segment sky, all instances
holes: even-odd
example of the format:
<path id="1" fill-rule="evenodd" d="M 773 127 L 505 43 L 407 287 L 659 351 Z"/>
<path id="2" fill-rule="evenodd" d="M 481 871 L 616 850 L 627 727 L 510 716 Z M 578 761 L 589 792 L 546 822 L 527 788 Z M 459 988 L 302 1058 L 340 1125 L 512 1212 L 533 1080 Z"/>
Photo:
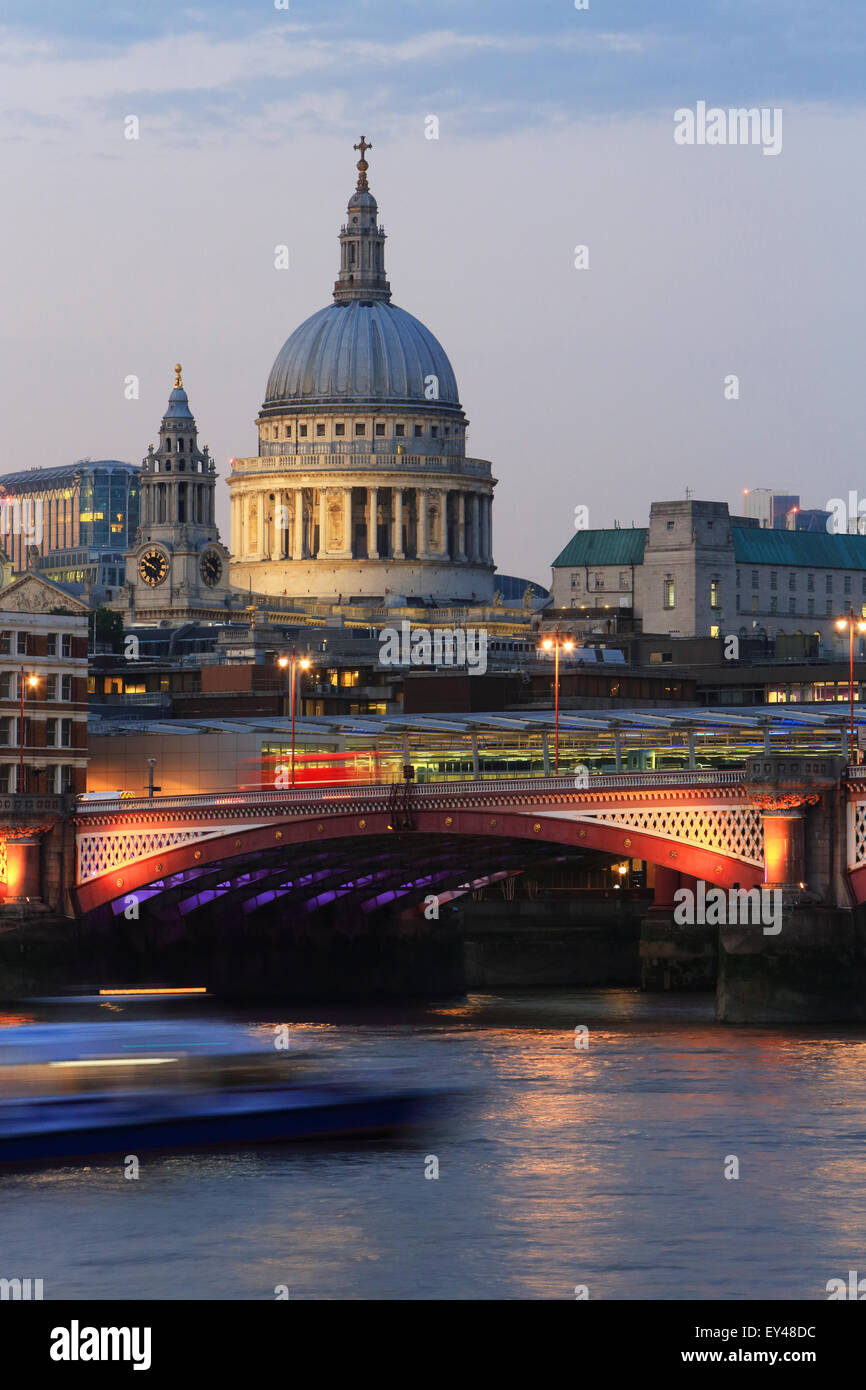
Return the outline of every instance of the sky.
<path id="1" fill-rule="evenodd" d="M 217 519 L 228 542 L 228 458 L 255 452 L 255 424 L 272 360 L 296 325 L 330 300 L 360 133 L 372 142 L 369 177 L 388 236 L 386 260 L 394 301 L 429 325 L 451 358 L 470 425 L 467 451 L 495 465 L 494 548 L 498 569 L 549 584 L 551 561 L 573 535 L 577 507 L 593 526 L 645 524 L 651 501 L 693 496 L 740 505 L 743 488 L 768 487 L 799 494 L 805 507 L 866 490 L 866 409 L 863 389 L 866 6 L 853 0 L 592 0 L 580 11 L 571 0 L 493 3 L 371 0 L 177 4 L 4 0 L 0 12 L 0 405 L 3 472 L 103 456 L 139 461 L 157 435 L 178 360 L 201 433 L 219 467 Z M 760 145 L 675 143 L 675 111 L 706 107 L 780 110 L 781 151 L 768 155 Z M 289 270 L 275 269 L 274 246 L 289 246 Z M 126 399 L 125 380 L 137 376 L 139 399 Z M 438 139 L 425 138 L 429 115 L 438 117 Z M 135 115 L 139 139 L 124 138 Z"/>

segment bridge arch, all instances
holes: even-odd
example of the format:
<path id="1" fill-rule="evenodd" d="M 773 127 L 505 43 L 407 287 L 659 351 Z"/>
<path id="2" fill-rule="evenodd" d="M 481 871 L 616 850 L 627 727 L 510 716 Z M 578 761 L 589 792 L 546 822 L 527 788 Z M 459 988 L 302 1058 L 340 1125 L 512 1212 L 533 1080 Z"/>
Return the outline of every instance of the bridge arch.
<path id="1" fill-rule="evenodd" d="M 615 857 L 637 859 L 724 887 L 753 887 L 763 882 L 763 866 L 735 853 L 647 832 L 635 814 L 635 824 L 600 819 L 580 805 L 515 807 L 490 801 L 484 805 L 413 805 L 404 825 L 382 797 L 379 805 L 336 811 L 332 805 L 305 814 L 275 813 L 263 824 L 213 827 L 207 831 L 194 823 L 188 838 L 174 844 L 166 826 L 165 843 L 158 849 L 86 878 L 76 888 L 77 907 L 83 917 L 106 910 L 116 915 L 128 899 L 138 896 L 181 902 L 202 894 L 216 894 L 219 882 L 246 876 L 248 883 L 230 888 L 239 902 L 276 891 L 277 879 L 305 856 L 322 876 L 323 892 L 336 892 L 331 881 L 347 868 L 349 847 L 364 841 L 392 847 L 394 873 L 382 872 L 381 881 L 387 884 L 414 862 L 414 879 L 421 883 L 425 861 L 430 861 L 430 882 L 464 870 L 459 865 L 466 856 L 453 851 L 462 840 L 484 848 L 484 858 L 498 875 L 529 856 L 536 858 L 530 846 L 602 852 Z M 389 850 L 376 848 L 377 862 Z"/>

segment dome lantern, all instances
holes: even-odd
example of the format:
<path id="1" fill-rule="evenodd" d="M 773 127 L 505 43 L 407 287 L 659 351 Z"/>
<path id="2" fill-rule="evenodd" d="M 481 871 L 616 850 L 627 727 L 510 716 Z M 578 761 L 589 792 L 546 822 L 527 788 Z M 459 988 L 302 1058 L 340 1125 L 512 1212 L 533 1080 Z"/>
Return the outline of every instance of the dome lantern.
<path id="1" fill-rule="evenodd" d="M 377 203 L 369 188 L 367 177 L 368 164 L 364 153 L 373 147 L 362 135 L 359 143 L 354 146 L 361 156 L 357 164 L 358 174 L 357 186 L 348 204 L 347 220 L 340 233 L 341 253 L 340 269 L 333 293 L 334 301 L 339 304 L 358 300 L 366 302 L 381 301 L 390 302 L 390 286 L 385 276 L 384 261 L 385 231 L 379 224 Z"/>

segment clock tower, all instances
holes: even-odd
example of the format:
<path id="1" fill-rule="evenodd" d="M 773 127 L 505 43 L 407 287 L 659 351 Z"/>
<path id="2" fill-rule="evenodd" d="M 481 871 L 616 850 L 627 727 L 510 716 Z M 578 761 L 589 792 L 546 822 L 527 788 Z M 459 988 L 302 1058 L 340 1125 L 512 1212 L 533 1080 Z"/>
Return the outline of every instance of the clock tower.
<path id="1" fill-rule="evenodd" d="M 175 368 L 175 383 L 160 428 L 158 449 L 151 444 L 142 465 L 140 484 L 140 527 L 126 558 L 127 616 L 130 621 L 171 619 L 182 621 L 225 619 L 232 604 L 229 576 L 229 553 L 220 541 L 214 515 L 216 472 L 208 447 L 198 450 L 196 420 L 191 413 L 179 363 Z"/>

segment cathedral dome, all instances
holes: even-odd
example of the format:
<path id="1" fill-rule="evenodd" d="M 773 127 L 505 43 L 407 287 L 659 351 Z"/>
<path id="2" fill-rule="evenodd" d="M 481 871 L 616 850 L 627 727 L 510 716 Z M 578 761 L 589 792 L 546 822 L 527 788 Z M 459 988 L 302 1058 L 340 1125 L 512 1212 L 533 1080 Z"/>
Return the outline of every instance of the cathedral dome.
<path id="1" fill-rule="evenodd" d="M 305 404 L 357 404 L 375 402 L 460 408 L 456 379 L 446 353 L 434 335 L 414 316 L 382 298 L 367 302 L 357 299 L 334 303 L 313 314 L 293 332 L 275 359 L 267 384 L 265 407 Z M 430 377 L 436 378 L 435 393 L 431 398 Z"/>

